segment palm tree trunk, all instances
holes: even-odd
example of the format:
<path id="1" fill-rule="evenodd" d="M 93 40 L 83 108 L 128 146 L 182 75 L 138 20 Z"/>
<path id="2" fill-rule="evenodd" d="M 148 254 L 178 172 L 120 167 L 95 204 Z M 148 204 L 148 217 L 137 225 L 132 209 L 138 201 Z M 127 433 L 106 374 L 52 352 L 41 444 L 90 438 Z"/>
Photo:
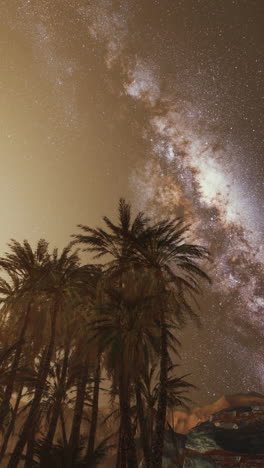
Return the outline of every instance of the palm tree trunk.
<path id="1" fill-rule="evenodd" d="M 158 400 L 158 406 L 156 420 L 156 425 L 153 444 L 152 451 L 152 468 L 162 468 L 162 460 L 164 443 L 165 427 L 166 422 L 167 400 L 167 386 L 168 360 L 167 339 L 167 335 L 164 315 L 163 311 L 161 321 L 161 345 L 160 368 L 160 375 L 159 384 L 160 384 Z"/>
<path id="2" fill-rule="evenodd" d="M 52 444 L 56 430 L 57 425 L 60 413 L 60 409 L 61 403 L 64 393 L 68 367 L 70 348 L 69 343 L 67 343 L 65 347 L 61 376 L 59 382 L 60 391 L 57 394 L 56 400 L 54 406 L 52 415 L 47 436 L 46 439 L 47 444 L 50 445 Z"/>
<path id="3" fill-rule="evenodd" d="M 120 423 L 118 439 L 118 445 L 116 463 L 116 468 L 125 468 L 127 467 L 126 454 L 126 449 L 125 447 L 123 434 L 121 422 Z"/>
<path id="4" fill-rule="evenodd" d="M 85 396 L 88 374 L 88 359 L 86 359 L 81 370 L 77 385 L 77 393 L 75 405 L 72 425 L 69 443 L 72 448 L 77 451 L 79 446 L 80 432 L 83 413 L 83 409 L 85 400 Z"/>
<path id="5" fill-rule="evenodd" d="M 148 408 L 149 418 L 149 434 L 148 441 L 150 449 L 151 452 L 151 450 L 153 445 L 153 441 L 154 425 L 154 410 L 153 406 L 152 406 Z"/>
<path id="6" fill-rule="evenodd" d="M 64 416 L 62 408 L 60 408 L 60 416 L 61 426 L 63 441 L 65 447 L 66 447 L 68 443 L 67 438 L 66 428 L 65 423 Z"/>
<path id="7" fill-rule="evenodd" d="M 126 452 L 125 441 L 124 437 L 123 430 L 121 430 L 120 441 L 120 468 L 126 468 L 127 466 L 127 457 Z"/>
<path id="8" fill-rule="evenodd" d="M 47 378 L 49 372 L 50 364 L 55 344 L 56 326 L 58 311 L 59 302 L 55 300 L 54 308 L 53 309 L 51 319 L 51 330 L 49 344 L 45 356 L 42 369 L 40 368 L 38 377 L 34 397 L 30 409 L 29 413 L 22 430 L 20 437 L 10 458 L 7 468 L 16 468 L 19 462 L 25 446 L 29 438 L 31 433 L 34 429 L 36 425 L 36 420 L 42 396 L 44 391 Z"/>
<path id="9" fill-rule="evenodd" d="M 31 300 L 28 304 L 25 315 L 23 325 L 21 329 L 13 361 L 9 378 L 7 383 L 3 400 L 0 406 L 0 411 L 1 418 L 0 428 L 4 420 L 6 409 L 8 407 L 13 391 L 16 376 L 23 347 L 26 331 L 28 327 L 32 303 Z"/>
<path id="10" fill-rule="evenodd" d="M 121 422 L 122 432 L 127 462 L 127 468 L 138 468 L 135 441 L 133 435 L 130 413 L 129 381 L 128 380 L 124 383 L 123 373 L 121 369 L 119 389 L 119 396 L 120 408 Z"/>
<path id="11" fill-rule="evenodd" d="M 93 453 L 94 449 L 96 435 L 97 423 L 98 419 L 99 399 L 99 389 L 100 385 L 101 367 L 101 355 L 99 352 L 97 359 L 97 365 L 94 376 L 94 383 L 93 396 L 92 409 L 91 422 L 89 436 L 87 454 L 89 456 Z"/>
<path id="12" fill-rule="evenodd" d="M 6 451 L 8 445 L 9 439 L 13 431 L 15 425 L 17 414 L 23 391 L 24 385 L 22 384 L 19 389 L 19 390 L 14 408 L 12 415 L 12 418 L 8 428 L 5 434 L 3 442 L 0 453 L 0 466 Z"/>
<path id="13" fill-rule="evenodd" d="M 145 421 L 145 418 L 143 405 L 140 388 L 139 386 L 139 382 L 136 382 L 135 388 L 136 396 L 137 413 L 139 421 L 141 442 L 144 456 L 145 468 L 150 468 L 150 464 L 151 460 L 149 443 L 148 442 L 147 429 Z"/>
<path id="14" fill-rule="evenodd" d="M 30 434 L 30 436 L 27 443 L 26 460 L 24 466 L 24 468 L 32 468 L 33 462 L 34 450 L 35 440 L 37 429 L 36 425 L 34 425 Z"/>
<path id="15" fill-rule="evenodd" d="M 121 426 L 119 426 L 118 437 L 118 442 L 116 456 L 116 463 L 115 468 L 120 468 L 120 460 L 121 444 Z"/>

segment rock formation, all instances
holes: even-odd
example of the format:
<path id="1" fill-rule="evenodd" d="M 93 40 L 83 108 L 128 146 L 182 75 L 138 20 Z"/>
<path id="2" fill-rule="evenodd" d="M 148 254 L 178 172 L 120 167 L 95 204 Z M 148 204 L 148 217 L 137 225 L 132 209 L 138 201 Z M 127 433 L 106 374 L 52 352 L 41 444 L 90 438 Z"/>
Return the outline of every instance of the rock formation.
<path id="1" fill-rule="evenodd" d="M 172 430 L 167 433 L 167 439 L 164 456 L 164 466 L 168 468 L 212 468 L 231 467 L 264 468 L 264 396 L 256 393 L 229 395 L 222 397 L 215 402 L 200 408 L 194 408 L 189 411 L 175 411 L 172 423 Z"/>

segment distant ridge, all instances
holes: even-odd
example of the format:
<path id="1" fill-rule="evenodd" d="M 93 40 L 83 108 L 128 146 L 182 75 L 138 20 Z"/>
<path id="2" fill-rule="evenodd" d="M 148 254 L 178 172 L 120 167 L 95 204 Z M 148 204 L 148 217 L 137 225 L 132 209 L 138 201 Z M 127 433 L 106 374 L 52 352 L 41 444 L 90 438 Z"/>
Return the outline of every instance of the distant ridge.
<path id="1" fill-rule="evenodd" d="M 175 431 L 182 434 L 186 434 L 197 425 L 203 422 L 210 420 L 213 415 L 221 411 L 236 408 L 263 406 L 264 408 L 264 395 L 256 392 L 250 392 L 248 393 L 240 393 L 222 396 L 214 402 L 204 406 L 191 409 L 189 412 L 185 411 L 175 411 L 173 415 L 173 419 L 172 423 Z"/>

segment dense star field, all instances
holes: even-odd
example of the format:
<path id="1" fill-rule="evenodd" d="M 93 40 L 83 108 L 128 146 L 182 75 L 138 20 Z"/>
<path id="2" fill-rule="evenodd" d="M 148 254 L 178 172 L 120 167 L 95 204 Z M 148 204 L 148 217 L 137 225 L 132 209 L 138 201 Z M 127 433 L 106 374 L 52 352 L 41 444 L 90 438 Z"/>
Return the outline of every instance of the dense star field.
<path id="1" fill-rule="evenodd" d="M 43 236 L 61 247 L 68 241 L 77 224 L 100 224 L 100 217 L 105 214 L 112 216 L 120 196 L 126 197 L 136 210 L 141 209 L 155 217 L 165 215 L 179 215 L 192 225 L 193 241 L 210 248 L 213 260 L 208 271 L 214 283 L 205 292 L 201 302 L 201 328 L 191 322 L 182 334 L 182 373 L 191 373 L 191 380 L 199 387 L 194 396 L 200 404 L 223 394 L 247 391 L 262 391 L 264 382 L 263 345 L 264 332 L 263 249 L 263 105 L 263 33 L 262 22 L 264 7 L 263 0 L 64 0 L 10 0 L 0 2 L 2 24 L 0 39 L 2 61 L 1 86 L 1 115 L 2 136 L 0 146 L 2 161 L 1 179 L 2 195 L 1 200 L 2 226 L 0 240 L 2 253 L 10 237 L 20 240 L 27 238 L 33 243 Z"/>

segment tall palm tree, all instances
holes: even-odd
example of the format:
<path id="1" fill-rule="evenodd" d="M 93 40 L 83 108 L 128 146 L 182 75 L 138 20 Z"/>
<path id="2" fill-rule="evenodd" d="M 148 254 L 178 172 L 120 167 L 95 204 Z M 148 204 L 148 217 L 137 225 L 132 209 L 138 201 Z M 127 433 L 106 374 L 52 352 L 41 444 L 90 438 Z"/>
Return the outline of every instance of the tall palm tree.
<path id="1" fill-rule="evenodd" d="M 158 331 L 151 314 L 154 297 L 148 278 L 140 276 L 138 272 L 130 271 L 122 274 L 122 286 L 113 283 L 111 288 L 105 290 L 105 302 L 95 310 L 95 315 L 91 318 L 89 325 L 99 343 L 103 353 L 104 364 L 112 381 L 113 385 L 117 390 L 119 396 L 120 414 L 120 431 L 121 455 L 125 452 L 127 456 L 121 456 L 120 460 L 126 458 L 126 462 L 129 468 L 136 467 L 137 463 L 136 451 L 131 416 L 131 405 L 133 385 L 139 371 L 144 367 L 147 355 L 157 339 Z"/>
<path id="2" fill-rule="evenodd" d="M 8 468 L 12 468 L 17 467 L 24 448 L 34 429 L 39 406 L 43 395 L 49 371 L 55 348 L 55 344 L 57 329 L 57 322 L 59 314 L 63 311 L 64 306 L 68 299 L 75 295 L 78 290 L 82 285 L 87 273 L 87 267 L 80 266 L 80 261 L 77 252 L 70 253 L 71 246 L 65 247 L 59 257 L 57 249 L 54 250 L 46 266 L 46 274 L 38 284 L 38 289 L 43 295 L 44 300 L 50 312 L 50 329 L 49 338 L 46 346 L 44 352 L 43 362 L 39 372 L 33 400 L 19 439 L 11 456 L 9 461 Z"/>
<path id="3" fill-rule="evenodd" d="M 94 229 L 80 224 L 79 226 L 85 234 L 74 235 L 75 243 L 80 243 L 84 245 L 84 250 L 92 252 L 95 256 L 98 260 L 104 256 L 111 257 L 105 268 L 105 277 L 111 278 L 111 281 L 115 281 L 119 287 L 122 287 L 124 274 L 128 269 L 128 260 L 131 256 L 131 250 L 133 250 L 134 241 L 144 230 L 148 222 L 148 218 L 140 211 L 132 221 L 130 205 L 126 203 L 124 199 L 120 199 L 118 214 L 118 224 L 113 223 L 106 215 L 103 219 L 106 225 L 106 230 L 100 228 Z M 123 401 L 124 412 L 129 413 L 129 405 Z M 131 432 L 129 418 L 126 418 L 128 431 Z M 125 380 L 123 376 L 121 379 L 121 373 L 122 369 L 120 369 L 120 390 L 124 384 L 121 385 L 121 380 Z M 124 388 L 120 397 L 123 402 L 122 395 L 127 393 Z M 131 454 L 134 450 L 132 446 Z"/>
<path id="4" fill-rule="evenodd" d="M 172 327 L 184 325 L 186 316 L 196 317 L 195 309 L 197 304 L 196 296 L 201 292 L 200 280 L 210 280 L 200 267 L 198 261 L 207 259 L 209 255 L 206 249 L 198 245 L 185 243 L 185 236 L 188 232 L 189 226 L 185 226 L 182 220 L 178 218 L 151 224 L 149 220 L 143 213 L 139 213 L 132 223 L 130 205 L 121 199 L 119 205 L 119 224 L 114 224 L 108 217 L 103 218 L 108 229 L 93 229 L 83 225 L 79 225 L 85 234 L 74 235 L 75 242 L 82 243 L 87 251 L 93 252 L 96 258 L 100 258 L 110 254 L 110 259 L 106 265 L 106 275 L 113 280 L 118 277 L 119 287 L 125 287 L 124 274 L 130 270 L 134 271 L 143 270 L 151 277 L 155 287 L 157 296 L 156 305 L 153 309 L 153 314 L 160 331 L 160 381 L 156 422 L 156 428 L 152 451 L 152 468 L 161 467 L 167 406 L 168 402 L 167 395 L 168 369 L 170 365 L 170 358 L 168 350 Z"/>
<path id="5" fill-rule="evenodd" d="M 15 323 L 18 330 L 18 344 L 14 356 L 8 381 L 6 386 L 5 393 L 0 409 L 0 415 L 4 412 L 5 406 L 9 404 L 13 389 L 27 331 L 29 327 L 34 302 L 37 291 L 38 284 L 45 272 L 46 265 L 49 258 L 47 251 L 48 244 L 45 240 L 41 239 L 38 243 L 34 252 L 30 245 L 26 240 L 21 244 L 13 239 L 9 245 L 11 252 L 0 258 L 0 266 L 8 276 L 10 281 L 1 278 L 0 283 L 0 291 L 1 301 L 9 315 L 9 321 L 11 320 Z M 17 321 L 16 315 L 20 320 Z"/>
<path id="6" fill-rule="evenodd" d="M 151 467 L 151 455 L 150 451 L 152 446 L 152 442 L 155 417 L 157 413 L 157 407 L 160 383 L 157 378 L 158 374 L 158 368 L 157 363 L 151 365 L 151 363 L 137 380 L 136 393 L 137 413 L 139 421 L 141 441 L 144 455 L 145 467 Z M 168 369 L 167 392 L 167 404 L 168 408 L 174 410 L 176 407 L 181 406 L 187 409 L 189 404 L 191 401 L 186 395 L 187 391 L 196 387 L 184 379 L 188 376 L 185 376 L 178 377 L 175 371 L 179 366 L 177 365 L 171 365 Z"/>
<path id="7" fill-rule="evenodd" d="M 57 426 L 63 407 L 68 399 L 67 394 L 73 383 L 70 378 L 71 364 L 72 358 L 77 341 L 80 334 L 80 321 L 79 308 L 83 298 L 79 291 L 78 295 L 73 297 L 69 297 L 67 303 L 64 304 L 63 314 L 57 338 L 58 347 L 57 345 L 56 359 L 54 363 L 52 381 L 49 386 L 49 391 L 47 397 L 47 403 L 48 409 L 47 413 L 48 425 L 48 430 L 45 439 L 48 446 L 52 444 L 55 434 Z"/>
<path id="8" fill-rule="evenodd" d="M 185 243 L 185 237 L 190 227 L 184 225 L 182 219 L 177 218 L 170 220 L 166 220 L 149 227 L 135 240 L 136 248 L 133 254 L 133 261 L 147 270 L 153 279 L 159 292 L 158 304 L 159 310 L 159 324 L 161 332 L 160 355 L 160 381 L 155 433 L 152 450 L 152 468 L 161 468 L 166 418 L 168 400 L 168 371 L 170 363 L 170 358 L 168 348 L 169 326 L 180 326 L 185 323 L 186 316 L 197 317 L 195 310 L 197 303 L 196 296 L 201 293 L 200 280 L 210 281 L 208 276 L 200 267 L 197 261 L 208 259 L 209 255 L 208 250 L 198 245 Z"/>
<path id="9" fill-rule="evenodd" d="M 76 363 L 75 367 L 76 371 L 76 396 L 74 408 L 72 425 L 70 434 L 69 443 L 78 450 L 81 433 L 81 427 L 86 400 L 90 398 L 92 375 L 97 361 L 97 376 L 93 390 L 92 409 L 92 418 L 90 428 L 90 434 L 88 442 L 88 447 L 87 451 L 88 455 L 93 452 L 95 439 L 98 414 L 99 383 L 100 381 L 100 359 L 98 362 L 98 344 L 95 340 L 91 340 L 91 334 L 87 324 L 87 320 L 90 314 L 98 300 L 100 295 L 100 284 L 102 277 L 101 267 L 94 265 L 89 265 L 89 276 L 81 292 L 83 296 L 79 305 L 79 325 L 78 336 L 75 342 L 75 346 L 73 355 L 73 359 Z"/>

